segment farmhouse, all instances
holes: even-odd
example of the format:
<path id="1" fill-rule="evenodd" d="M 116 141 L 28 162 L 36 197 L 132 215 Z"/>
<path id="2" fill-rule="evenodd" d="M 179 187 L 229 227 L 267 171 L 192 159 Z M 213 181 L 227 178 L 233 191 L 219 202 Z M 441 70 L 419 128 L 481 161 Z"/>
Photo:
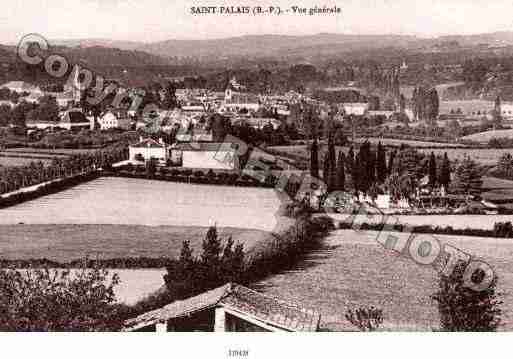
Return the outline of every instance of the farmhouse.
<path id="1" fill-rule="evenodd" d="M 168 160 L 168 147 L 162 139 L 156 141 L 150 138 L 144 139 L 141 137 L 138 143 L 129 146 L 129 160 L 134 161 L 140 161 L 142 160 L 147 161 L 153 158 L 158 160 L 159 162 L 164 163 Z"/>
<path id="2" fill-rule="evenodd" d="M 98 122 L 101 130 L 106 130 L 116 128 L 128 130 L 130 127 L 131 122 L 126 111 L 124 110 L 108 110 L 99 117 Z"/>
<path id="3" fill-rule="evenodd" d="M 235 79 L 232 79 L 228 87 L 225 91 L 224 108 L 224 112 L 228 111 L 237 112 L 241 110 L 254 111 L 258 111 L 261 105 L 258 96 L 245 92 L 245 88 L 241 85 L 237 83 Z"/>
<path id="4" fill-rule="evenodd" d="M 176 144 L 171 147 L 171 158 L 174 163 L 181 163 L 181 166 L 185 168 L 204 169 L 212 169 L 235 170 L 239 168 L 239 160 L 236 152 L 236 148 L 227 143 L 199 142 L 192 142 L 188 143 L 184 143 Z"/>
<path id="5" fill-rule="evenodd" d="M 76 130 L 85 129 L 92 130 L 94 126 L 94 122 L 86 117 L 83 112 L 79 109 L 71 109 L 66 111 L 62 117 L 61 121 L 58 123 L 58 127 L 64 128 L 68 130 Z"/>
<path id="6" fill-rule="evenodd" d="M 354 102 L 356 103 L 343 103 L 342 106 L 345 114 L 348 115 L 352 115 L 361 116 L 365 115 L 369 108 L 369 104 L 367 103 L 358 103 Z"/>
<path id="7" fill-rule="evenodd" d="M 143 314 L 135 318 L 126 321 L 124 331 L 189 332 L 197 331 L 208 332 L 313 332 L 319 330 L 320 314 L 289 304 L 284 303 L 278 300 L 237 284 L 227 284 L 221 287 L 208 291 L 197 296 L 180 301 L 176 301 L 164 307 Z"/>

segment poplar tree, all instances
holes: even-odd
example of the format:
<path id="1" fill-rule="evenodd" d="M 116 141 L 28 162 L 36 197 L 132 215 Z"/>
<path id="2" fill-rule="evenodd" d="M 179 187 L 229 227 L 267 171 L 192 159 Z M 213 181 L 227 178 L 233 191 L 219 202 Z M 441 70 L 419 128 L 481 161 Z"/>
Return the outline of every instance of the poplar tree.
<path id="1" fill-rule="evenodd" d="M 315 135 L 313 142 L 311 146 L 310 157 L 310 175 L 314 178 L 319 178 L 319 170 L 318 149 L 318 145 L 317 138 Z"/>
<path id="2" fill-rule="evenodd" d="M 346 157 L 346 170 L 349 175 L 349 178 L 352 186 L 355 187 L 354 174 L 354 160 L 355 162 L 353 146 L 351 146 Z"/>
<path id="3" fill-rule="evenodd" d="M 344 191 L 345 189 L 345 156 L 344 154 L 341 150 L 339 153 L 337 167 L 337 181 L 336 190 L 340 191 Z"/>
<path id="4" fill-rule="evenodd" d="M 378 143 L 377 152 L 377 157 L 376 170 L 377 182 L 382 183 L 384 182 L 387 176 L 387 172 L 386 155 L 384 148 L 381 143 L 381 142 Z"/>
<path id="5" fill-rule="evenodd" d="M 445 152 L 440 171 L 440 175 L 438 180 L 439 184 L 444 186 L 447 191 L 449 185 L 451 181 L 450 174 L 451 169 L 450 168 L 450 162 L 447 155 L 447 152 Z"/>
<path id="6" fill-rule="evenodd" d="M 461 164 L 458 167 L 455 172 L 455 181 L 454 185 L 455 189 L 458 193 L 470 195 L 477 195 L 481 193 L 482 184 L 483 184 L 482 178 L 481 171 L 476 162 L 469 158 L 470 157 L 465 157 Z"/>
<path id="7" fill-rule="evenodd" d="M 431 152 L 429 163 L 428 173 L 429 181 L 429 185 L 433 187 L 436 185 L 437 179 L 437 171 L 436 160 L 435 156 L 433 152 Z"/>

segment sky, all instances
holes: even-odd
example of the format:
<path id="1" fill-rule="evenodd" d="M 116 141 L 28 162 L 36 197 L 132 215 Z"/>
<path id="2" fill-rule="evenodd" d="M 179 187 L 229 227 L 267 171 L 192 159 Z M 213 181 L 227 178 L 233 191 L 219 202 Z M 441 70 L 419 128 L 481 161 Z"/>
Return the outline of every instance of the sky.
<path id="1" fill-rule="evenodd" d="M 98 38 L 150 42 L 172 39 L 210 39 L 252 34 L 276 34 L 299 35 L 322 33 L 371 34 L 400 34 L 427 37 L 448 34 L 470 34 L 500 31 L 513 31 L 513 0 L 338 0 L 253 0 L 245 2 L 220 0 L 63 0 L 11 0 L 0 12 L 0 43 L 16 43 L 24 34 L 36 32 L 50 39 L 71 39 Z M 291 15 L 274 16 L 222 15 L 193 15 L 189 9 L 193 6 L 238 6 L 289 7 L 339 6 L 342 14 L 309 16 Z"/>

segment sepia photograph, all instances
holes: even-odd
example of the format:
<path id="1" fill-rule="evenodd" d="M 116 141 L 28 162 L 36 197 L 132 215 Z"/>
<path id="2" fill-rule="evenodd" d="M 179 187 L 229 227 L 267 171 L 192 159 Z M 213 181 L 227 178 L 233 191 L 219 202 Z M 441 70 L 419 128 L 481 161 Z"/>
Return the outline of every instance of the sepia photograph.
<path id="1" fill-rule="evenodd" d="M 277 0 L 235 4 L 226 1 L 116 0 L 15 0 L 5 5 L 0 16 L 0 332 L 152 332 L 172 341 L 176 332 L 233 332 L 314 333 L 377 333 L 509 332 L 513 330 L 513 22 L 513 3 L 505 1 L 437 0 L 373 0 L 326 2 Z M 252 357 L 246 348 L 234 348 L 221 357 Z"/>

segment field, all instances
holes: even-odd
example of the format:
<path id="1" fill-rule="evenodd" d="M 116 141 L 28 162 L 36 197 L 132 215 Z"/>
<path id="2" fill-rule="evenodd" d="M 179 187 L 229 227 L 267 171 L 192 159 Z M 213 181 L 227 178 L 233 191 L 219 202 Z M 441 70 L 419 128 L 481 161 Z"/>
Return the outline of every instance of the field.
<path id="1" fill-rule="evenodd" d="M 428 154 L 432 152 L 436 155 L 443 156 L 446 151 L 448 156 L 451 161 L 457 160 L 461 161 L 465 156 L 468 156 L 477 162 L 484 165 L 496 165 L 500 157 L 505 153 L 513 153 L 513 149 L 456 149 L 458 148 L 450 149 L 421 149 L 420 147 L 419 151 Z"/>
<path id="2" fill-rule="evenodd" d="M 19 148 L 11 148 L 2 150 L 2 152 L 20 153 L 27 154 L 44 154 L 48 155 L 61 154 L 66 154 L 70 155 L 75 154 L 96 152 L 98 149 L 54 149 L 56 150 L 50 149 L 37 148 L 25 147 Z"/>
<path id="3" fill-rule="evenodd" d="M 32 162 L 37 162 L 41 161 L 46 166 L 51 164 L 51 160 L 49 159 L 44 158 L 40 159 L 34 159 L 15 157 L 6 157 L 0 156 L 0 166 L 9 167 L 13 167 L 29 165 Z"/>
<path id="4" fill-rule="evenodd" d="M 66 158 L 72 154 L 87 153 L 97 151 L 93 149 L 58 149 L 54 150 L 50 149 L 24 148 L 13 148 L 9 149 L 0 150 L 0 166 L 22 166 L 30 164 L 32 162 L 42 161 L 44 165 L 49 165 L 53 158 Z"/>
<path id="5" fill-rule="evenodd" d="M 216 224 L 220 227 L 232 227 L 270 231 L 280 225 L 281 218 L 276 217 L 282 203 L 279 198 L 277 192 L 271 189 L 201 185 L 135 179 L 104 177 L 80 185 L 73 188 L 0 210 L 0 224 L 108 224 L 157 226 L 162 225 L 189 226 L 198 226 L 202 227 Z"/>
<path id="6" fill-rule="evenodd" d="M 23 260 L 44 258 L 62 263 L 83 258 L 101 259 L 147 257 L 152 258 L 169 257 L 174 258 L 178 256 L 184 240 L 189 240 L 193 249 L 197 253 L 201 251 L 201 244 L 209 227 L 181 226 L 152 226 L 100 225 L 2 225 L 0 229 L 0 259 L 18 259 Z M 265 239 L 268 234 L 264 231 L 243 229 L 218 227 L 219 238 L 226 238 L 231 235 L 234 240 L 244 244 L 245 249 L 249 250 L 258 242 Z"/>
<path id="7" fill-rule="evenodd" d="M 477 133 L 463 137 L 462 139 L 465 140 L 470 140 L 474 141 L 487 143 L 490 139 L 495 138 L 513 138 L 513 129 L 507 129 L 505 130 L 494 130 Z"/>
<path id="8" fill-rule="evenodd" d="M 453 147 L 455 148 L 464 146 L 460 144 L 437 142 L 433 142 L 410 140 L 395 139 L 385 138 L 376 138 L 370 137 L 368 138 L 361 138 L 355 139 L 357 142 L 361 143 L 365 141 L 369 141 L 371 143 L 377 145 L 380 141 L 384 145 L 395 146 L 399 147 L 402 143 L 403 144 L 418 148 L 427 147 Z"/>
<path id="9" fill-rule="evenodd" d="M 435 303 L 430 297 L 437 289 L 437 276 L 434 268 L 420 266 L 394 252 L 384 250 L 382 246 L 375 241 L 377 232 L 357 232 L 346 230 L 334 232 L 326 241 L 324 248 L 310 254 L 292 270 L 275 275 L 256 284 L 255 288 L 265 293 L 307 308 L 311 308 L 321 312 L 321 326 L 328 330 L 356 330 L 344 317 L 346 310 L 373 305 L 383 309 L 385 322 L 383 326 L 383 330 L 430 330 L 439 326 L 438 312 Z M 435 236 L 444 243 L 448 243 L 468 253 L 481 257 L 494 268 L 499 278 L 498 290 L 503 292 L 503 325 L 500 330 L 513 330 L 513 302 L 510 297 L 513 286 L 513 264 L 510 259 L 513 254 L 513 241 L 509 239 L 443 236 Z"/>

